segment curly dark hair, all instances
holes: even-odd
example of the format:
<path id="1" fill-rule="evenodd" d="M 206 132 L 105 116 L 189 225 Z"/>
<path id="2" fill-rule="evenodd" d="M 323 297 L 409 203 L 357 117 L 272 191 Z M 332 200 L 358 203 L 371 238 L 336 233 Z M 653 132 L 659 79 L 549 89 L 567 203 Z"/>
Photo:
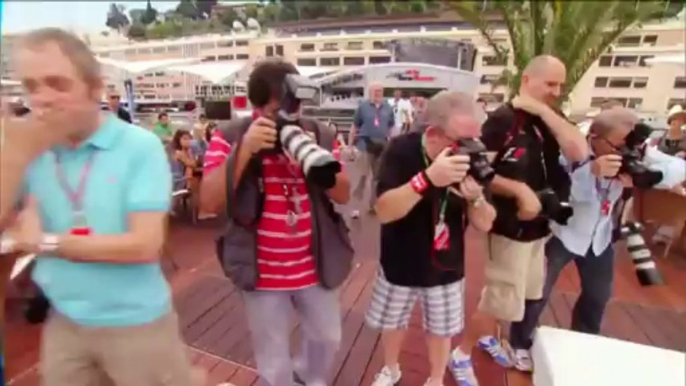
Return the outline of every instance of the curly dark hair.
<path id="1" fill-rule="evenodd" d="M 253 106 L 257 108 L 261 108 L 267 105 L 273 98 L 278 96 L 286 75 L 291 74 L 298 74 L 296 67 L 292 64 L 281 59 L 276 59 L 270 58 L 262 61 L 256 64 L 249 77 L 248 84 L 248 98 Z"/>
<path id="2" fill-rule="evenodd" d="M 180 129 L 181 130 L 176 130 L 173 136 L 171 143 L 172 148 L 175 150 L 182 150 L 181 141 L 181 140 L 184 136 L 188 136 L 192 141 L 193 137 L 192 135 L 189 131 Z"/>

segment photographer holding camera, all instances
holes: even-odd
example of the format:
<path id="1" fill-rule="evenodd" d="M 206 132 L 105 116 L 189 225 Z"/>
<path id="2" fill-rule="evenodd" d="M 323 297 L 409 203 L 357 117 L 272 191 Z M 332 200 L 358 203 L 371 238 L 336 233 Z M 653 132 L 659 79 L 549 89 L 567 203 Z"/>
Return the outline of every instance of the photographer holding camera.
<path id="1" fill-rule="evenodd" d="M 580 278 L 581 292 L 572 311 L 572 330 L 592 334 L 599 334 L 605 307 L 612 293 L 613 283 L 614 257 L 613 238 L 615 213 L 625 188 L 647 189 L 675 179 L 684 179 L 683 170 L 675 170 L 663 165 L 646 165 L 625 154 L 641 146 L 650 134 L 632 111 L 622 107 L 616 107 L 600 113 L 592 122 L 588 139 L 590 157 L 582 163 L 571 163 L 562 156 L 561 161 L 572 175 L 571 202 L 574 212 L 567 225 L 552 224 L 553 237 L 546 244 L 547 271 L 542 300 L 527 302 L 525 316 L 521 322 L 513 324 L 510 337 L 512 348 L 528 350 L 531 346 L 533 332 L 558 277 L 567 264 L 574 260 Z M 653 262 L 650 269 L 650 254 L 642 254 L 643 270 L 655 269 Z"/>
<path id="2" fill-rule="evenodd" d="M 496 322 L 516 322 L 522 320 L 526 302 L 541 299 L 545 274 L 544 244 L 550 232 L 548 223 L 551 219 L 564 222 L 570 215 L 570 210 L 562 204 L 569 194 L 569 177 L 559 162 L 560 152 L 573 162 L 579 162 L 587 158 L 587 145 L 584 136 L 554 108 L 566 78 L 566 66 L 555 57 L 544 55 L 533 58 L 523 72 L 518 96 L 492 113 L 484 124 L 482 138 L 488 150 L 495 153 L 493 166 L 497 174 L 491 185 L 497 216 L 488 239 L 490 257 L 486 264 L 486 283 L 473 324 L 476 328 L 470 331 L 466 339 L 471 343 L 478 340 L 477 346 L 490 354 L 498 364 L 509 367 L 515 364 L 518 368 L 527 369 L 531 367 L 528 352 L 520 350 L 513 359 L 496 337 L 490 335 Z"/>
<path id="3" fill-rule="evenodd" d="M 424 118 L 424 130 L 400 135 L 392 140 L 380 161 L 376 208 L 378 218 L 382 222 L 380 268 L 366 320 L 370 327 L 383 330 L 384 366 L 375 378 L 373 386 L 392 386 L 400 382 L 399 356 L 404 336 L 415 302 L 419 300 L 422 305 L 431 369 L 427 386 L 441 386 L 451 350 L 451 338 L 460 333 L 464 326 L 464 264 L 465 244 L 464 235 L 468 222 L 483 233 L 489 231 L 496 212 L 483 195 L 483 186 L 477 182 L 490 165 L 472 161 L 478 157 L 464 155 L 462 143 L 479 137 L 479 122 L 475 116 L 480 113 L 471 95 L 454 92 L 440 92 L 429 101 Z M 461 354 L 453 364 L 461 386 L 476 385 L 469 352 L 458 350 Z"/>
<path id="4" fill-rule="evenodd" d="M 204 179 L 201 191 L 201 206 L 203 210 L 216 213 L 225 207 L 229 218 L 224 236 L 217 243 L 218 256 L 226 274 L 242 292 L 256 362 L 263 386 L 293 386 L 293 377 L 308 385 L 325 386 L 341 337 L 341 322 L 337 288 L 347 277 L 350 271 L 353 252 L 345 224 L 331 203 L 345 204 L 349 198 L 349 183 L 347 175 L 330 153 L 336 134 L 325 124 L 299 116 L 300 100 L 314 88 L 297 75 L 297 70 L 292 64 L 278 60 L 269 60 L 255 65 L 248 82 L 248 95 L 257 117 L 233 120 L 223 129 L 225 141 L 232 145 L 227 149 L 228 157 Z M 291 329 L 290 311 L 294 308 L 300 320 L 302 342 L 298 358 L 291 361 L 289 340 Z M 319 145 L 308 135 L 304 131 L 313 133 Z"/>

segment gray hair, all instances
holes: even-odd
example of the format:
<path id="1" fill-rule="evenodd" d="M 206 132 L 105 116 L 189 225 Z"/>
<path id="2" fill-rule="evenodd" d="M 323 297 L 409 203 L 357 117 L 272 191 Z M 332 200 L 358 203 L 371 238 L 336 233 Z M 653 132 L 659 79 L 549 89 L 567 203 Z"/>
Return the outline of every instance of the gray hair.
<path id="1" fill-rule="evenodd" d="M 444 128 L 448 125 L 450 118 L 455 114 L 464 114 L 471 115 L 477 118 L 478 111 L 473 96 L 466 93 L 454 91 L 441 91 L 428 100 L 425 110 L 420 118 L 423 127 L 425 128 L 430 126 Z"/>

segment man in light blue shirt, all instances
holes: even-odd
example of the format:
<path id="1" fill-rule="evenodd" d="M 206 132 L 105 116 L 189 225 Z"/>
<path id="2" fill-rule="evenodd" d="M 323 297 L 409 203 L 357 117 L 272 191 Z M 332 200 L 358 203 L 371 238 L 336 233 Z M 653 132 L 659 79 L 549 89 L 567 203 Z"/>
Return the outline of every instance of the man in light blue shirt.
<path id="1" fill-rule="evenodd" d="M 171 194 L 171 172 L 163 146 L 153 133 L 123 121 L 112 114 L 101 115 L 98 103 L 103 90 L 99 65 L 86 45 L 76 37 L 62 30 L 47 28 L 26 33 L 18 47 L 16 67 L 38 118 L 50 120 L 48 128 L 63 133 L 50 149 L 34 159 L 25 176 L 24 191 L 28 196 L 17 222 L 16 249 L 38 255 L 33 278 L 51 302 L 54 312 L 47 321 L 42 337 L 41 372 L 45 386 L 85 386 L 93 384 L 186 386 L 195 384 L 185 347 L 179 335 L 177 318 L 172 307 L 170 290 L 159 264 Z"/>
<path id="2" fill-rule="evenodd" d="M 592 122 L 589 137 L 589 145 L 592 155 L 587 161 L 571 166 L 564 158 L 561 163 L 567 167 L 572 180 L 570 203 L 575 212 L 566 225 L 551 224 L 552 238 L 547 242 L 545 250 L 547 261 L 546 278 L 542 300 L 527 301 L 524 319 L 512 325 L 510 342 L 514 350 L 528 350 L 532 345 L 531 337 L 558 277 L 566 265 L 574 260 L 581 280 L 581 293 L 572 311 L 572 330 L 594 334 L 599 334 L 605 306 L 612 294 L 614 253 L 612 242 L 614 224 L 612 211 L 625 188 L 632 187 L 632 177 L 618 173 L 622 165 L 622 157 L 618 154 L 639 118 L 630 110 L 623 108 L 614 108 L 600 113 Z M 656 163 L 655 168 L 663 173 L 663 181 L 684 181 L 683 168 L 672 168 L 668 162 Z"/>

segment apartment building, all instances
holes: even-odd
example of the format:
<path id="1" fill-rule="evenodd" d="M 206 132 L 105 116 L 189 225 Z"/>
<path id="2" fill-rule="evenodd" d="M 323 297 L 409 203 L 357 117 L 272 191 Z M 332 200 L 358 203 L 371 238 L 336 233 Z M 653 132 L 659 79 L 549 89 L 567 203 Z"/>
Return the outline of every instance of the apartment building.
<path id="1" fill-rule="evenodd" d="M 475 43 L 478 49 L 474 71 L 482 75 L 479 94 L 494 105 L 504 101 L 508 92 L 502 87 L 493 88 L 493 82 L 510 63 L 498 63 L 482 37 L 467 24 L 459 21 L 422 18 L 415 21 L 355 22 L 335 24 L 315 22 L 309 27 L 304 23 L 298 23 L 296 28 L 277 27 L 264 34 L 258 31 L 242 30 L 220 35 L 196 36 L 177 39 L 132 43 L 116 37 L 89 39 L 95 53 L 102 57 L 128 61 L 141 61 L 180 58 L 199 58 L 204 62 L 247 63 L 246 68 L 239 75 L 239 79 L 245 79 L 253 63 L 263 58 L 276 56 L 285 58 L 302 68 L 323 67 L 333 71 L 392 61 L 392 54 L 385 48 L 388 41 L 405 38 L 439 38 Z M 672 65 L 648 64 L 645 60 L 662 55 L 685 53 L 684 19 L 649 25 L 625 33 L 608 53 L 602 56 L 589 70 L 571 93 L 569 107 L 572 112 L 581 113 L 595 108 L 608 98 L 617 99 L 629 106 L 647 113 L 662 114 L 675 103 L 683 103 L 686 98 L 686 74 L 683 66 Z M 197 76 L 166 71 L 154 71 L 134 76 L 134 86 L 137 101 L 191 100 L 198 96 L 206 95 L 212 87 L 221 89 L 226 86 L 212 86 Z M 107 67 L 107 81 L 110 88 L 120 88 L 128 74 Z M 8 40 L 3 39 L 2 59 L 3 76 L 11 77 L 11 69 L 5 65 Z M 505 29 L 496 29 L 495 36 L 502 44 L 509 44 Z"/>

